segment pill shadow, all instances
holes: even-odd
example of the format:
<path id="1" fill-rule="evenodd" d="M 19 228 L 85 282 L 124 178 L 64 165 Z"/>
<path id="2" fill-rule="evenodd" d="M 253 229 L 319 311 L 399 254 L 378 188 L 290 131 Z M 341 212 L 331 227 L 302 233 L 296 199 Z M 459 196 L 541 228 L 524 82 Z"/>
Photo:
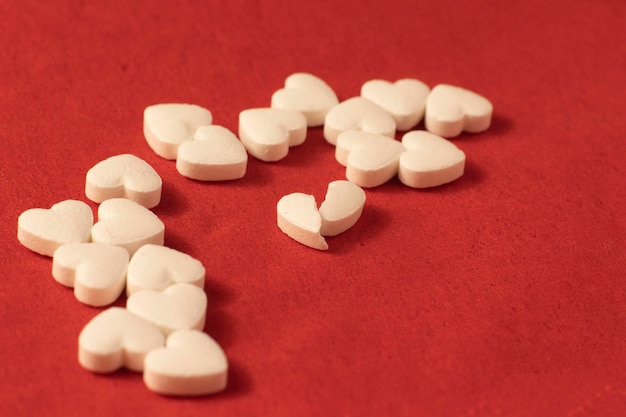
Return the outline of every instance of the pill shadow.
<path id="1" fill-rule="evenodd" d="M 180 192 L 169 182 L 164 182 L 162 186 L 162 198 L 158 206 L 156 206 L 153 210 L 158 216 L 165 214 L 174 214 L 183 212 L 190 206 Z"/>
<path id="2" fill-rule="evenodd" d="M 465 166 L 464 173 L 462 177 L 457 180 L 443 186 L 445 187 L 447 186 L 453 191 L 463 188 L 471 187 L 479 184 L 483 182 L 486 176 L 485 170 L 483 169 L 473 161 L 466 161 Z"/>
<path id="3" fill-rule="evenodd" d="M 222 283 L 211 277 L 209 271 L 205 280 L 205 284 L 204 288 L 207 295 L 210 303 L 217 305 L 223 305 L 229 303 L 235 299 L 235 293 L 228 287 Z"/>
<path id="4" fill-rule="evenodd" d="M 166 228 L 165 232 L 164 245 L 168 247 L 188 254 L 194 257 L 194 250 L 196 246 L 186 238 L 184 234 L 181 234 L 171 228 Z"/>
<path id="5" fill-rule="evenodd" d="M 212 279 L 207 277 L 204 288 L 207 295 L 207 307 L 205 321 L 204 331 L 220 343 L 222 347 L 226 348 L 232 345 L 236 337 L 234 330 L 236 326 L 234 325 L 233 321 L 225 311 L 224 306 L 229 303 L 234 299 L 234 292 L 224 285 Z"/>
<path id="6" fill-rule="evenodd" d="M 319 167 L 321 164 L 330 160 L 335 162 L 335 147 L 327 142 L 323 135 L 323 128 L 319 127 L 308 128 L 307 135 L 305 142 L 300 145 L 290 148 L 288 154 L 283 160 L 279 161 L 282 167 L 299 169 L 309 167 Z"/>
<path id="7" fill-rule="evenodd" d="M 245 176 L 232 185 L 239 187 L 249 187 L 251 186 L 256 187 L 263 186 L 271 182 L 272 178 L 271 172 L 266 168 L 273 163 L 259 160 L 248 154 L 248 161 Z"/>
<path id="8" fill-rule="evenodd" d="M 329 253 L 335 255 L 339 255 L 352 252 L 355 247 L 367 246 L 367 240 L 375 239 L 379 234 L 383 233 L 391 225 L 391 214 L 383 208 L 370 205 L 366 205 L 359 221 L 349 230 L 336 236 L 326 238 L 329 246 Z"/>
<path id="9" fill-rule="evenodd" d="M 228 360 L 227 383 L 226 387 L 222 392 L 204 396 L 186 396 L 170 397 L 164 396 L 163 398 L 179 401 L 183 400 L 196 403 L 213 402 L 235 398 L 245 395 L 251 392 L 253 387 L 248 372 L 235 360 L 228 357 L 228 352 L 225 352 Z M 127 376 L 122 375 L 123 371 L 118 378 L 129 378 L 133 375 Z"/>
<path id="10" fill-rule="evenodd" d="M 229 315 L 222 310 L 219 306 L 211 305 L 211 301 L 209 298 L 206 314 L 205 324 L 203 331 L 217 341 L 222 348 L 227 349 L 236 344 L 235 325 Z"/>
<path id="11" fill-rule="evenodd" d="M 242 365 L 236 360 L 229 358 L 228 380 L 228 384 L 224 392 L 218 396 L 225 399 L 242 396 L 251 392 L 253 388 L 253 386 L 250 375 Z"/>
<path id="12" fill-rule="evenodd" d="M 511 119 L 505 115 L 497 113 L 493 115 L 491 124 L 488 132 L 498 135 L 507 133 L 514 129 L 515 125 Z"/>

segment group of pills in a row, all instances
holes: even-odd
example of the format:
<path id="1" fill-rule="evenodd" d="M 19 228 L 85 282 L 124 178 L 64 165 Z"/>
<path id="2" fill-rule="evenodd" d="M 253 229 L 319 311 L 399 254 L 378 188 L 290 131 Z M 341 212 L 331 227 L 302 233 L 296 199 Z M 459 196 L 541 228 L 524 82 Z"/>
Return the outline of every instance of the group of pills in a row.
<path id="1" fill-rule="evenodd" d="M 239 138 L 225 127 L 213 125 L 211 111 L 193 104 L 172 103 L 149 106 L 144 111 L 144 136 L 149 146 L 161 157 L 176 161 L 176 168 L 184 176 L 205 181 L 236 180 L 246 174 L 248 154 L 267 162 L 279 161 L 287 155 L 289 148 L 304 143 L 308 127 L 324 125 L 324 137 L 335 149 L 336 160 L 346 167 L 346 180 L 331 181 L 324 201 L 319 208 L 312 195 L 297 192 L 280 197 L 276 206 L 278 227 L 291 238 L 309 247 L 323 250 L 329 248 L 323 236 L 334 236 L 352 227 L 361 215 L 366 199 L 362 187 L 376 187 L 397 175 L 404 184 L 417 188 L 437 186 L 454 180 L 463 174 L 465 154 L 443 137 L 457 136 L 463 131 L 478 132 L 489 128 L 492 110 L 491 103 L 478 94 L 458 87 L 439 85 L 431 90 L 418 80 L 406 79 L 393 83 L 377 80 L 364 83 L 360 96 L 339 102 L 335 93 L 324 81 L 310 74 L 298 73 L 287 78 L 285 86 L 272 96 L 271 107 L 243 110 L 239 116 Z M 150 209 L 160 203 L 162 180 L 150 165 L 133 155 L 123 154 L 98 162 L 86 175 L 85 194 L 91 200 L 99 204 L 98 221 L 94 224 L 90 207 L 81 201 L 67 200 L 46 209 L 28 209 L 18 218 L 18 239 L 25 246 L 38 253 L 53 257 L 53 277 L 62 284 L 73 288 L 77 299 L 89 305 L 104 306 L 113 303 L 126 288 L 127 308 L 112 307 L 100 313 L 85 326 L 79 337 L 79 361 L 83 367 L 96 372 L 111 372 L 121 367 L 143 372 L 145 384 L 156 392 L 172 395 L 202 395 L 224 390 L 227 378 L 227 359 L 218 344 L 202 331 L 205 323 L 207 299 L 203 290 L 205 271 L 201 263 L 190 256 L 164 246 L 164 225 Z M 413 131 L 405 134 L 401 142 L 394 139 L 396 130 L 410 130 L 423 119 L 428 131 Z"/>

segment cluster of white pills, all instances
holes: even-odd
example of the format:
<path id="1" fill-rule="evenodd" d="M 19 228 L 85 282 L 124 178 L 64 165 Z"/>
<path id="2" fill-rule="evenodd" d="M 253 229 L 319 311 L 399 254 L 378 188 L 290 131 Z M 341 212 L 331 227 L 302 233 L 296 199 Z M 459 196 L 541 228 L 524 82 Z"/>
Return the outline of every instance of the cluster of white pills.
<path id="1" fill-rule="evenodd" d="M 150 209 L 161 201 L 162 180 L 151 166 L 136 156 L 123 154 L 101 161 L 87 172 L 85 194 L 91 200 L 98 203 L 98 220 L 95 224 L 90 206 L 80 200 L 65 200 L 47 209 L 38 208 L 26 210 L 18 217 L 18 240 L 30 250 L 52 258 L 52 276 L 57 282 L 74 289 L 75 297 L 82 303 L 96 307 L 105 307 L 115 302 L 126 289 L 126 308 L 112 307 L 102 311 L 85 325 L 78 338 L 78 361 L 85 368 L 96 373 L 110 373 L 123 367 L 143 373 L 144 382 L 149 389 L 165 395 L 203 395 L 222 391 L 227 385 L 228 360 L 220 347 L 208 334 L 202 332 L 205 324 L 207 297 L 204 291 L 205 269 L 201 262 L 182 252 L 164 246 L 165 225 Z"/>
<path id="2" fill-rule="evenodd" d="M 204 180 L 238 179 L 245 175 L 248 154 L 264 162 L 275 162 L 287 157 L 290 148 L 304 143 L 309 127 L 323 126 L 325 141 L 335 146 L 335 159 L 346 168 L 346 180 L 360 187 L 376 187 L 397 176 L 402 183 L 413 188 L 434 187 L 451 182 L 463 175 L 466 158 L 464 152 L 447 139 L 458 135 L 464 131 L 476 133 L 488 129 L 494 108 L 487 99 L 471 91 L 455 86 L 440 84 L 431 89 L 421 81 L 414 79 L 402 79 L 393 83 L 385 80 L 370 80 L 363 84 L 360 95 L 340 102 L 335 92 L 324 80 L 307 73 L 295 73 L 286 78 L 284 87 L 272 94 L 270 107 L 248 109 L 239 113 L 238 137 L 223 127 L 211 126 L 212 116 L 209 110 L 193 104 L 172 103 L 149 106 L 144 113 L 144 131 L 147 142 L 157 154 L 167 159 L 176 159 L 178 171 L 187 177 Z M 280 229 L 298 242 L 317 249 L 328 249 L 322 228 L 324 210 L 317 210 L 314 198 L 308 194 L 294 193 L 281 198 L 277 206 L 277 221 Z M 341 185 L 341 199 L 355 198 L 350 204 L 361 214 L 365 194 L 347 192 L 349 186 Z M 400 141 L 395 140 L 395 132 L 413 129 L 424 118 L 427 131 L 408 131 Z M 341 213 L 352 219 L 355 214 Z"/>
<path id="3" fill-rule="evenodd" d="M 319 207 L 313 196 L 298 191 L 281 197 L 276 205 L 279 230 L 303 245 L 320 250 L 329 249 L 325 237 L 344 233 L 360 219 L 367 197 L 361 187 L 377 187 L 397 175 L 402 184 L 415 188 L 433 187 L 453 181 L 463 175 L 466 155 L 447 139 L 464 132 L 482 132 L 490 126 L 493 105 L 484 97 L 463 88 L 441 84 L 431 89 L 419 80 L 405 78 L 394 83 L 374 79 L 363 84 L 360 95 L 340 102 L 330 85 L 312 74 L 296 73 L 286 79 L 285 86 L 273 94 L 270 107 L 243 110 L 239 115 L 238 137 L 226 128 L 213 124 L 212 112 L 196 104 L 171 103 L 148 105 L 143 114 L 144 137 L 152 150 L 162 158 L 176 161 L 176 168 L 183 176 L 202 181 L 236 180 L 245 176 L 249 155 L 266 162 L 280 161 L 292 148 L 305 142 L 308 127 L 323 126 L 324 139 L 335 147 L 335 159 L 346 168 L 346 179 L 330 182 L 325 199 Z M 87 323 L 79 336 L 79 363 L 91 372 L 110 373 L 122 367 L 141 372 L 147 388 L 165 395 L 203 395 L 222 391 L 227 383 L 228 362 L 220 346 L 203 331 L 208 300 L 204 291 L 205 269 L 200 262 L 186 254 L 164 246 L 165 224 L 150 210 L 160 203 L 163 180 L 149 164 L 133 155 L 122 153 L 95 164 L 86 174 L 85 195 L 99 205 L 96 223 L 90 206 L 80 200 L 65 200 L 47 209 L 28 209 L 18 217 L 18 241 L 33 251 L 53 258 L 52 275 L 57 282 L 72 288 L 78 301 L 96 307 L 110 306 L 126 290 L 126 308 L 109 307 Z M 424 118 L 427 131 L 408 131 L 398 142 L 395 132 L 413 129 Z"/>
<path id="4" fill-rule="evenodd" d="M 277 204 L 278 227 L 293 239 L 315 249 L 328 249 L 324 236 L 333 235 L 324 232 L 327 212 L 324 207 L 334 206 L 333 201 L 341 201 L 341 208 L 332 215 L 356 221 L 363 208 L 366 196 L 359 187 L 375 187 L 383 184 L 397 175 L 402 183 L 413 188 L 429 188 L 452 182 L 464 174 L 465 153 L 447 139 L 458 135 L 464 131 L 475 133 L 486 130 L 490 125 L 493 109 L 492 104 L 485 98 L 464 88 L 443 84 L 437 85 L 432 89 L 417 79 L 402 79 L 393 83 L 383 80 L 370 80 L 362 85 L 361 95 L 340 102 L 332 88 L 322 80 L 311 74 L 297 73 L 286 78 L 285 87 L 272 94 L 271 109 L 246 110 L 240 114 L 240 137 L 251 154 L 264 161 L 276 161 L 287 155 L 288 148 L 302 143 L 306 137 L 305 120 L 309 127 L 323 125 L 324 137 L 328 143 L 335 146 L 335 159 L 346 168 L 345 175 L 354 188 L 335 182 L 336 192 L 328 196 L 318 211 L 313 196 L 300 193 L 295 193 L 282 197 Z M 415 127 L 424 118 L 427 131 L 411 131 L 404 134 L 401 141 L 395 140 L 396 131 L 407 131 Z M 251 111 L 265 114 L 253 123 L 248 117 Z M 271 143 L 272 147 L 260 145 Z"/>

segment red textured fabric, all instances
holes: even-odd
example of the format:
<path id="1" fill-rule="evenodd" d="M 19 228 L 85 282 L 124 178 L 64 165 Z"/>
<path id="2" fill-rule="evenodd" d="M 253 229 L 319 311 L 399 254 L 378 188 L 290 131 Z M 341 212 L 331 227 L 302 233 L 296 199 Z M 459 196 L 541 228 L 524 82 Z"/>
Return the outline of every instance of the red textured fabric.
<path id="1" fill-rule="evenodd" d="M 625 167 L 626 3 L 620 0 L 500 1 L 496 0 L 255 2 L 236 1 L 0 1 L 0 194 L 2 278 L 0 282 L 0 416 L 302 416 L 626 416 Z M 276 225 L 275 204 L 283 194 L 300 191 L 323 199 L 328 182 L 345 177 L 319 127 L 309 130 L 306 142 L 277 164 L 250 160 L 244 180 L 206 184 L 180 177 L 173 162 L 161 159 L 148 148 L 142 133 L 143 108 L 159 102 L 190 102 L 211 109 L 215 123 L 236 131 L 239 111 L 269 105 L 271 95 L 291 72 L 308 71 L 326 80 L 343 100 L 359 94 L 361 84 L 370 79 L 418 78 L 431 86 L 446 82 L 475 90 L 493 101 L 496 111 L 490 131 L 474 135 L 465 134 L 453 141 L 468 155 L 466 174 L 454 183 L 428 191 L 408 189 L 395 180 L 368 192 L 364 215 L 352 230 L 330 239 L 327 254 L 304 247 L 282 234 Z M 228 389 L 219 395 L 196 399 L 163 397 L 146 390 L 139 374 L 123 371 L 106 377 L 82 370 L 76 359 L 78 333 L 99 310 L 84 306 L 51 278 L 51 261 L 22 247 L 16 239 L 17 218 L 22 211 L 84 196 L 84 173 L 98 161 L 119 153 L 132 153 L 148 161 L 163 177 L 163 201 L 154 211 L 166 224 L 166 244 L 197 257 L 207 267 L 207 330 L 223 347 L 231 363 Z"/>

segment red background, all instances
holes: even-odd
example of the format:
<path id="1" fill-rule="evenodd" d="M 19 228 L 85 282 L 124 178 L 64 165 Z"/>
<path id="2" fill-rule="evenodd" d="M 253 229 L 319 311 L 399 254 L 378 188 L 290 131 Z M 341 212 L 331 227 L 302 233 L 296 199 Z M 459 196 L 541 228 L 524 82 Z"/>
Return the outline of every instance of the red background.
<path id="1" fill-rule="evenodd" d="M 0 415 L 91 416 L 153 415 L 272 416 L 622 416 L 626 414 L 625 168 L 626 4 L 623 0 L 323 1 L 63 1 L 0 0 L 0 195 L 2 276 L 0 283 Z M 490 131 L 453 140 L 468 155 L 466 174 L 453 184 L 426 191 L 408 189 L 395 180 L 370 191 L 362 218 L 352 230 L 330 239 L 327 254 L 301 246 L 278 231 L 274 207 L 280 196 L 299 190 L 323 199 L 328 182 L 345 177 L 319 127 L 309 130 L 307 141 L 276 164 L 250 159 L 245 179 L 226 183 L 199 183 L 178 175 L 173 162 L 161 159 L 148 148 L 142 133 L 142 111 L 152 103 L 189 101 L 211 109 L 215 123 L 236 131 L 239 111 L 265 105 L 291 72 L 312 72 L 329 82 L 342 100 L 359 94 L 360 85 L 370 79 L 418 78 L 430 85 L 451 83 L 477 91 L 493 101 L 496 111 Z M 140 375 L 123 371 L 106 377 L 84 371 L 76 361 L 78 333 L 99 310 L 84 306 L 51 278 L 51 261 L 22 247 L 16 239 L 17 216 L 30 207 L 46 207 L 65 199 L 85 199 L 84 174 L 102 158 L 131 152 L 149 162 L 164 178 L 163 202 L 154 210 L 166 225 L 166 244 L 197 257 L 207 267 L 207 330 L 223 347 L 231 363 L 229 388 L 219 395 L 197 399 L 167 399 L 145 389 Z"/>

